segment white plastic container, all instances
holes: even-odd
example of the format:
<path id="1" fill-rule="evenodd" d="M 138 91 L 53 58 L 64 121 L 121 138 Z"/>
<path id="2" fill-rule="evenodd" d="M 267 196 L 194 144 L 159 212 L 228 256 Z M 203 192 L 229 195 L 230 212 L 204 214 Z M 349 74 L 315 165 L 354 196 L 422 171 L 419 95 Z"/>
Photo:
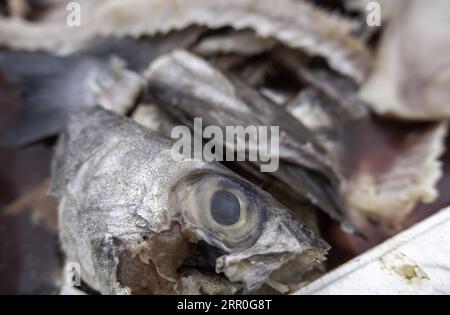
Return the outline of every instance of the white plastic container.
<path id="1" fill-rule="evenodd" d="M 295 292 L 294 294 L 450 294 L 450 206 L 388 240 L 330 272 L 315 281 Z"/>

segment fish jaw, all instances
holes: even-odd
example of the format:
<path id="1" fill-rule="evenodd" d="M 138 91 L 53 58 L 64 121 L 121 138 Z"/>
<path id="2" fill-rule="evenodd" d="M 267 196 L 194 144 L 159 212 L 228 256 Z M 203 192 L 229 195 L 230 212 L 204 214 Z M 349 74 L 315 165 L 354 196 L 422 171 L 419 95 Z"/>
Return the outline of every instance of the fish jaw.
<path id="1" fill-rule="evenodd" d="M 278 282 L 282 283 L 285 278 L 291 278 L 290 275 L 298 274 L 298 277 L 295 277 L 294 282 L 301 282 L 304 274 L 318 264 L 325 260 L 325 256 L 330 246 L 305 225 L 292 215 L 281 211 L 283 209 L 275 209 L 269 217 L 263 232 L 257 242 L 249 248 L 219 257 L 216 262 L 216 273 L 222 273 L 232 282 L 241 282 L 247 291 L 254 291 L 258 289 L 265 283 Z M 280 287 L 287 287 L 284 283 Z M 297 283 L 288 283 L 294 285 Z"/>

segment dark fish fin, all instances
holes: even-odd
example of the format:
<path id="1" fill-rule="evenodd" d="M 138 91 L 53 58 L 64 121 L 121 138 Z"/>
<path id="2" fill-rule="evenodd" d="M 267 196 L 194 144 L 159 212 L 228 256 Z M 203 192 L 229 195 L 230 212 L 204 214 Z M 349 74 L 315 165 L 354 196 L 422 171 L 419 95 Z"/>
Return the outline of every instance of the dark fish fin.
<path id="1" fill-rule="evenodd" d="M 57 134 L 64 126 L 68 116 L 68 113 L 64 112 L 61 108 L 48 106 L 30 106 L 30 108 L 24 110 L 11 125 L 5 129 L 0 131 L 0 147 L 9 147 L 26 145 L 34 142 Z"/>
<path id="2" fill-rule="evenodd" d="M 288 183 L 290 187 L 295 187 L 296 191 L 303 194 L 304 197 L 317 207 L 329 215 L 330 218 L 340 223 L 342 227 L 346 232 L 363 237 L 365 235 L 360 231 L 350 222 L 346 216 L 338 188 L 327 178 L 321 174 L 293 164 L 284 164 L 279 166 L 279 168 L 275 176 L 282 178 L 284 182 Z"/>
<path id="3" fill-rule="evenodd" d="M 4 51 L 0 51 L 0 70 L 7 80 L 13 84 L 21 96 L 22 102 L 22 108 L 16 119 L 5 129 L 0 131 L 0 146 L 16 146 L 28 144 L 56 134 L 63 128 L 69 114 L 70 106 L 65 101 L 68 97 L 69 90 L 67 88 L 69 83 L 66 78 L 71 68 L 71 58 L 65 58 L 39 53 L 27 53 Z"/>
<path id="4" fill-rule="evenodd" d="M 70 57 L 60 57 L 45 53 L 18 52 L 7 50 L 0 50 L 0 71 L 13 81 L 19 80 L 23 78 L 37 76 L 37 75 L 44 76 L 52 75 L 56 73 L 64 73 L 67 69 L 67 65 L 72 61 Z"/>

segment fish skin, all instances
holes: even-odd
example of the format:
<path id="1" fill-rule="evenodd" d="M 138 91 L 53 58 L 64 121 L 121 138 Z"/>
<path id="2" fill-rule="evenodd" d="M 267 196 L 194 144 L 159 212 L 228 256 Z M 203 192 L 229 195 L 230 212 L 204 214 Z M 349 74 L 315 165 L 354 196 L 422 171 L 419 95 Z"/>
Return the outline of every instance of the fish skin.
<path id="1" fill-rule="evenodd" d="M 382 171 L 375 171 L 370 163 L 362 164 L 357 168 L 347 180 L 344 198 L 349 215 L 354 223 L 361 227 L 367 224 L 367 217 L 375 221 L 391 231 L 398 231 L 404 228 L 408 218 L 419 204 L 430 204 L 436 201 L 440 194 L 437 183 L 444 175 L 444 162 L 440 159 L 445 151 L 445 142 L 448 132 L 448 122 L 444 121 L 431 124 L 427 126 L 406 132 L 402 142 L 396 143 L 395 147 L 398 151 L 388 168 Z"/>
<path id="2" fill-rule="evenodd" d="M 224 54 L 235 54 L 245 56 L 249 56 L 261 54 L 271 49 L 276 46 L 277 42 L 272 39 L 259 38 L 253 31 L 244 30 L 242 31 L 234 31 L 224 34 L 219 34 L 208 36 L 202 39 L 192 50 L 197 54 L 203 56 L 210 56 Z"/>
<path id="3" fill-rule="evenodd" d="M 248 182 L 218 163 L 192 160 L 176 162 L 171 158 L 171 140 L 153 131 L 140 126 L 129 119 L 99 108 L 93 108 L 73 115 L 67 130 L 60 138 L 53 161 L 51 192 L 59 201 L 60 238 L 68 262 L 77 262 L 81 264 L 83 280 L 94 289 L 106 294 L 130 294 L 130 290 L 118 284 L 116 271 L 121 258 L 120 253 L 128 248 L 133 248 L 147 235 L 151 239 L 169 230 L 174 221 L 181 226 L 182 236 L 188 232 L 190 240 L 203 241 L 227 253 L 217 259 L 215 270 L 224 272 L 234 282 L 243 282 L 249 291 L 255 290 L 267 280 L 272 271 L 281 268 L 285 263 L 292 262 L 304 253 L 313 251 L 315 257 L 311 262 L 322 259 L 329 247 L 326 243 L 268 194 Z M 191 177 L 201 182 L 206 178 L 226 180 L 236 186 L 245 199 L 255 212 L 258 224 L 247 233 L 242 225 L 236 233 L 245 233 L 245 239 L 236 244 L 229 243 L 234 235 L 221 234 L 192 219 L 192 214 L 199 210 L 185 199 L 176 197 L 192 193 Z"/>
<path id="4" fill-rule="evenodd" d="M 349 224 L 345 218 L 338 195 L 339 187 L 339 174 L 334 168 L 333 162 L 326 151 L 313 134 L 288 112 L 284 109 L 261 96 L 255 91 L 236 78 L 229 79 L 202 59 L 182 50 L 178 50 L 169 54 L 163 55 L 154 61 L 144 75 L 147 82 L 147 97 L 153 102 L 158 104 L 177 120 L 186 125 L 192 127 L 194 117 L 202 117 L 204 126 L 211 125 L 219 126 L 223 129 L 227 126 L 280 126 L 280 168 L 271 175 L 285 183 L 298 195 L 305 197 L 315 205 L 322 209 L 338 222 Z"/>
<path id="5" fill-rule="evenodd" d="M 395 1 L 389 24 L 383 33 L 380 42 L 373 70 L 359 92 L 360 96 L 376 114 L 402 120 L 413 121 L 441 121 L 450 118 L 450 61 L 449 55 L 450 45 L 449 27 L 450 15 L 450 2 L 446 0 L 436 0 L 431 7 L 428 1 L 421 0 Z"/>
<path id="6" fill-rule="evenodd" d="M 290 0 L 278 0 L 276 7 L 271 0 L 185 0 L 181 1 L 171 0 L 130 0 L 125 2 L 120 0 L 105 0 L 92 5 L 88 2 L 84 8 L 83 23 L 78 27 L 68 27 L 64 20 L 54 23 L 35 24 L 13 19 L 0 19 L 0 45 L 14 49 L 43 50 L 66 54 L 79 50 L 84 45 L 100 37 L 114 35 L 140 37 L 145 35 L 150 36 L 195 25 L 201 25 L 213 29 L 224 27 L 231 27 L 237 30 L 252 29 L 262 38 L 273 38 L 287 46 L 307 52 L 310 56 L 320 56 L 326 59 L 333 68 L 343 74 L 362 82 L 370 69 L 371 55 L 367 47 L 351 34 L 355 27 L 354 21 L 325 11 L 306 1 Z"/>
<path id="7" fill-rule="evenodd" d="M 229 125 L 280 126 L 280 133 L 285 133 L 280 140 L 280 159 L 284 159 L 294 163 L 303 165 L 328 175 L 333 172 L 330 168 L 332 161 L 327 160 L 326 151 L 310 131 L 287 112 L 280 107 L 272 103 L 236 77 L 228 76 L 216 69 L 201 58 L 183 50 L 177 50 L 156 59 L 144 73 L 147 85 L 144 97 L 161 104 L 173 117 L 187 125 L 192 125 L 194 117 L 202 117 L 205 124 L 210 125 L 217 125 L 223 127 Z"/>

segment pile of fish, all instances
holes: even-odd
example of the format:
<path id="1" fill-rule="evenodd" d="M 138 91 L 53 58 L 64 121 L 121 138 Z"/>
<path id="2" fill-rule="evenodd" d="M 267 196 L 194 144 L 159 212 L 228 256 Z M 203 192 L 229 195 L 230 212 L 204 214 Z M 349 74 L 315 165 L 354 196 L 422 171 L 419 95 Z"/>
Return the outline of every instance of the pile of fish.
<path id="1" fill-rule="evenodd" d="M 0 17 L 0 73 L 20 92 L 23 108 L 12 125 L 0 132 L 0 146 L 23 146 L 58 135 L 52 166 L 51 194 L 59 201 L 59 235 L 66 262 L 80 264 L 83 285 L 103 294 L 225 294 L 273 292 L 290 293 L 321 275 L 326 269 L 326 257 L 331 247 L 322 239 L 316 213 L 321 211 L 340 224 L 344 231 L 363 237 L 366 224 L 373 221 L 398 230 L 419 202 L 433 202 L 438 196 L 436 184 L 443 172 L 439 157 L 443 154 L 450 107 L 449 1 L 400 0 L 395 6 L 382 6 L 383 26 L 372 28 L 365 24 L 365 8 L 352 1 L 340 1 L 341 14 L 307 0 L 248 0 L 83 0 L 77 1 L 81 14 L 80 25 L 68 26 L 67 0 L 9 1 Z M 279 169 L 270 173 L 260 173 L 260 163 L 252 161 L 216 162 L 194 159 L 174 161 L 171 155 L 173 127 L 183 125 L 194 131 L 194 118 L 202 118 L 204 128 L 211 126 L 279 126 Z M 419 126 L 403 132 L 398 152 L 381 170 L 368 160 L 356 158 L 351 173 L 345 167 L 352 151 L 344 140 L 350 129 L 367 134 L 381 115 L 396 121 L 419 122 Z"/>

